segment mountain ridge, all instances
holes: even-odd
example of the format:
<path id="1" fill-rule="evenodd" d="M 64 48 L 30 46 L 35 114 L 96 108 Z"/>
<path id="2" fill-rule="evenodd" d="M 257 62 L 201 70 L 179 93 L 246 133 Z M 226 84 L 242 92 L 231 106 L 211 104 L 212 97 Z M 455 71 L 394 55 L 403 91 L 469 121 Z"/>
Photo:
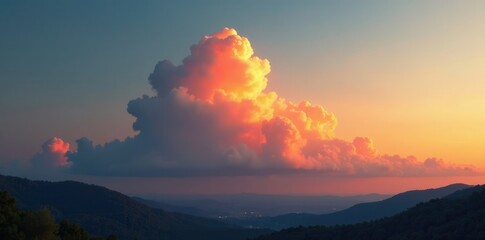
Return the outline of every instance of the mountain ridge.
<path id="1" fill-rule="evenodd" d="M 246 220 L 240 220 L 232 219 L 227 222 L 246 226 L 275 229 L 275 230 L 295 226 L 326 225 L 349 224 L 377 219 L 394 215 L 421 202 L 424 202 L 432 199 L 446 196 L 460 190 L 471 187 L 465 184 L 458 183 L 448 185 L 444 187 L 421 190 L 413 190 L 400 193 L 393 196 L 387 199 L 380 201 L 365 203 L 361 203 L 340 211 L 332 213 L 319 215 L 311 214 L 299 214 L 295 213 L 272 217 Z"/>
<path id="2" fill-rule="evenodd" d="M 0 189 L 9 192 L 16 200 L 20 208 L 35 210 L 47 206 L 58 220 L 65 218 L 83 227 L 91 234 L 105 236 L 114 233 L 121 239 L 164 239 L 185 240 L 194 239 L 218 239 L 222 240 L 231 239 L 242 239 L 269 231 L 265 230 L 250 230 L 215 220 L 168 212 L 158 209 L 154 209 L 138 202 L 118 192 L 100 186 L 72 181 L 53 182 L 43 181 L 34 181 L 22 178 L 0 175 Z"/>
<path id="3" fill-rule="evenodd" d="M 461 239 L 474 240 L 485 239 L 485 188 L 483 185 L 479 187 L 471 187 L 469 191 L 467 189 L 457 197 L 445 197 L 434 199 L 424 203 L 420 203 L 413 207 L 392 217 L 388 217 L 377 220 L 348 225 L 324 226 L 294 227 L 275 232 L 252 239 L 253 240 L 340 240 L 344 239 L 377 240 L 397 239 L 408 240 L 449 239 Z"/>

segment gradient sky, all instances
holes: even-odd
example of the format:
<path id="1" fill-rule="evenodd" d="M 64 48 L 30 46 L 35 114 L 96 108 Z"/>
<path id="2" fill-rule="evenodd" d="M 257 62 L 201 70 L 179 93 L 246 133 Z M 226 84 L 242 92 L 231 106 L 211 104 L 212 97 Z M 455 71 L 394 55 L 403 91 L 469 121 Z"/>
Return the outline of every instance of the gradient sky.
<path id="1" fill-rule="evenodd" d="M 271 62 L 268 89 L 292 101 L 307 99 L 334 113 L 338 120 L 337 137 L 351 141 L 357 135 L 371 138 L 379 153 L 413 155 L 420 159 L 436 157 L 455 164 L 471 164 L 479 168 L 485 168 L 485 125 L 485 46 L 485 1 L 356 1 L 143 1 L 1 1 L 0 6 L 0 108 L 3 112 L 0 118 L 0 162 L 28 159 L 40 150 L 40 145 L 47 139 L 58 136 L 71 143 L 81 137 L 88 137 L 98 144 L 136 134 L 131 128 L 134 118 L 125 111 L 128 101 L 152 92 L 147 78 L 158 61 L 168 59 L 178 65 L 189 53 L 189 47 L 201 38 L 226 26 L 236 28 L 238 33 L 249 38 L 256 55 Z M 192 186 L 191 178 L 179 179 L 150 178 L 136 180 L 157 183 L 157 187 L 147 187 L 146 191 L 159 192 L 193 192 L 218 192 L 206 186 L 218 186 L 221 192 L 231 191 L 236 184 L 244 192 L 285 192 L 288 179 L 301 184 L 320 181 L 321 185 L 299 190 L 297 186 L 286 189 L 289 193 L 332 193 L 395 192 L 420 186 L 423 181 L 341 178 L 315 180 L 310 177 L 283 177 L 259 176 L 250 180 L 234 177 L 229 180 L 209 179 L 198 187 Z M 134 178 L 109 178 L 76 176 L 84 181 L 101 183 L 123 191 L 137 191 L 124 186 Z M 427 186 L 436 186 L 453 182 L 484 183 L 480 177 L 427 179 Z M 372 187 L 374 182 L 397 182 L 382 188 Z M 178 190 L 168 190 L 167 186 L 177 186 Z M 227 186 L 214 184 L 223 181 Z M 337 191 L 335 186 L 346 186 Z"/>

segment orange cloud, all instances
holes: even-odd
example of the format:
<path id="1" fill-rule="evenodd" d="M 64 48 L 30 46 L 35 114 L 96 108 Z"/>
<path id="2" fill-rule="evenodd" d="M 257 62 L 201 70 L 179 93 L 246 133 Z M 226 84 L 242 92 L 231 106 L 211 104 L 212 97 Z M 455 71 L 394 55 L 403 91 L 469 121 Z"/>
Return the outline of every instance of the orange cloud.
<path id="1" fill-rule="evenodd" d="M 2 174 L 16 175 L 34 178 L 41 178 L 57 176 L 67 170 L 72 166 L 72 162 L 68 159 L 67 155 L 70 151 L 70 144 L 58 137 L 53 137 L 44 142 L 41 147 L 41 151 L 33 155 L 32 158 L 23 160 L 14 160 L 6 163 L 1 166 Z"/>
<path id="2" fill-rule="evenodd" d="M 367 175 L 473 174 L 473 169 L 460 166 L 452 166 L 436 160 L 419 161 L 412 157 L 378 155 L 370 138 L 358 137 L 351 142 L 335 138 L 336 117 L 321 106 L 305 101 L 293 103 L 272 92 L 265 92 L 268 80 L 266 76 L 270 71 L 270 61 L 255 56 L 249 40 L 239 35 L 235 29 L 225 28 L 204 38 L 190 48 L 190 55 L 186 57 L 181 65 L 176 66 L 166 59 L 158 63 L 149 78 L 150 83 L 156 92 L 155 96 L 145 96 L 128 102 L 128 112 L 136 118 L 133 128 L 139 133 L 134 137 L 122 141 L 116 140 L 96 147 L 87 139 L 78 139 L 78 151 L 67 154 L 74 164 L 73 169 L 82 172 L 92 172 L 90 166 L 101 165 L 103 168 L 95 167 L 98 174 L 164 175 L 186 175 L 210 173 L 225 174 L 249 174 L 253 171 L 271 172 L 275 170 L 317 171 L 334 172 L 342 174 Z M 59 149 L 59 155 L 70 147 L 53 141 L 53 149 Z M 230 169 L 231 173 L 217 170 Z"/>
<path id="3" fill-rule="evenodd" d="M 70 163 L 66 155 L 67 152 L 70 151 L 70 144 L 66 142 L 62 139 L 58 137 L 53 137 L 45 142 L 42 146 L 42 151 L 34 156 L 32 160 L 32 164 L 37 167 L 61 167 L 68 166 Z"/>

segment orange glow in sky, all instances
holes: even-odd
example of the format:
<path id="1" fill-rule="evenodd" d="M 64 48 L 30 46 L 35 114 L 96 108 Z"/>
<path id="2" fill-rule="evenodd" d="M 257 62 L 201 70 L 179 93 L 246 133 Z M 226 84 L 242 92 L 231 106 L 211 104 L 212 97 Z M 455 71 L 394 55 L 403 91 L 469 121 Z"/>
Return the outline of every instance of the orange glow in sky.
<path id="1" fill-rule="evenodd" d="M 423 187 L 434 187 L 455 182 L 481 183 L 485 167 L 485 67 L 485 17 L 481 2 L 440 4 L 420 1 L 395 3 L 382 2 L 353 4 L 318 1 L 295 4 L 290 2 L 285 4 L 245 3 L 233 12 L 221 6 L 207 8 L 207 12 L 181 4 L 179 10 L 200 21 L 201 26 L 190 27 L 183 21 L 194 21 L 189 17 L 181 19 L 180 14 L 140 11 L 144 16 L 130 17 L 130 29 L 114 27 L 112 23 L 127 19 L 109 20 L 104 11 L 98 12 L 100 26 L 111 31 L 98 31 L 80 17 L 59 27 L 59 32 L 51 25 L 73 16 L 67 14 L 50 19 L 37 16 L 58 16 L 36 8 L 26 17 L 5 11 L 8 28 L 0 59 L 8 71 L 0 71 L 1 78 L 8 80 L 0 90 L 2 108 L 6 111 L 0 122 L 0 163 L 3 169 L 31 168 L 29 173 L 50 177 L 56 174 L 115 177 L 157 178 L 192 191 L 223 191 L 317 193 L 390 192 Z M 89 41 L 81 38 L 64 39 L 73 35 L 71 26 L 78 26 L 80 36 L 89 37 Z M 166 183 L 159 185 L 168 191 L 179 191 Z M 223 24 L 227 24 L 238 29 L 226 27 L 208 35 Z M 40 142 L 49 139 L 37 154 Z M 159 4 L 145 9 L 162 9 Z M 46 29 L 39 30 L 33 19 Z"/>

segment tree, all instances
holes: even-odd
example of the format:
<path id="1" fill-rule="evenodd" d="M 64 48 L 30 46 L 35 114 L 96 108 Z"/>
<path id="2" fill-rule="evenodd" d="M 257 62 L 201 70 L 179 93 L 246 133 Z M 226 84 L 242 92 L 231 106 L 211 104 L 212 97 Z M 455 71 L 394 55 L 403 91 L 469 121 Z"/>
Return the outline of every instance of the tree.
<path id="1" fill-rule="evenodd" d="M 114 235 L 112 234 L 108 236 L 106 240 L 117 240 L 117 237 Z"/>
<path id="2" fill-rule="evenodd" d="M 7 192 L 1 190 L 0 195 L 0 239 L 5 240 L 15 240 L 23 238 L 22 234 L 19 228 L 20 220 L 20 210 L 16 206 L 15 199 L 10 196 Z"/>
<path id="3" fill-rule="evenodd" d="M 36 212 L 27 211 L 23 215 L 21 222 L 21 228 L 25 234 L 26 239 L 41 240 L 59 240 L 59 238 L 56 234 L 58 230 L 58 226 L 47 208 L 43 208 Z"/>
<path id="4" fill-rule="evenodd" d="M 89 237 L 88 232 L 76 224 L 64 220 L 58 225 L 48 209 L 44 208 L 38 211 L 22 211 L 16 207 L 15 199 L 6 192 L 4 191 L 0 191 L 0 240 L 83 240 L 105 240 L 101 237 Z M 116 236 L 112 234 L 105 239 L 107 240 L 117 240 Z"/>
<path id="5" fill-rule="evenodd" d="M 59 229 L 58 233 L 59 237 L 63 240 L 89 240 L 89 237 L 87 232 L 76 224 L 68 222 L 67 220 L 62 220 L 60 224 L 59 225 Z"/>

